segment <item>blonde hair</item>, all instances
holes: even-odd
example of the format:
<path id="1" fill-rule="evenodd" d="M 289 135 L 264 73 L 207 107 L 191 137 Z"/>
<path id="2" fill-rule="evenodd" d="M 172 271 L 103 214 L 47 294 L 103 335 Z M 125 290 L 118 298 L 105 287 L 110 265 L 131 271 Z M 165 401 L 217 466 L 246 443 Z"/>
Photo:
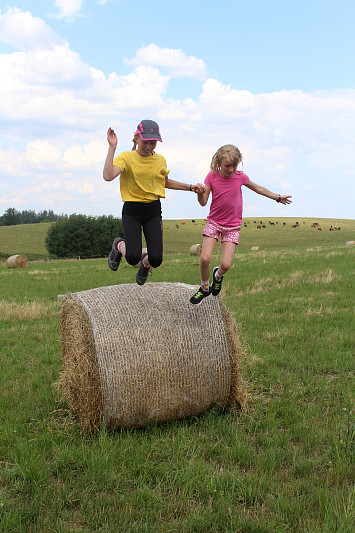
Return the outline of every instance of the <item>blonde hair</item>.
<path id="1" fill-rule="evenodd" d="M 236 146 L 230 144 L 226 144 L 219 148 L 212 158 L 210 168 L 211 172 L 218 172 L 221 168 L 221 164 L 223 160 L 227 160 L 230 163 L 236 167 L 241 163 L 243 163 L 242 155 L 240 151 Z"/>

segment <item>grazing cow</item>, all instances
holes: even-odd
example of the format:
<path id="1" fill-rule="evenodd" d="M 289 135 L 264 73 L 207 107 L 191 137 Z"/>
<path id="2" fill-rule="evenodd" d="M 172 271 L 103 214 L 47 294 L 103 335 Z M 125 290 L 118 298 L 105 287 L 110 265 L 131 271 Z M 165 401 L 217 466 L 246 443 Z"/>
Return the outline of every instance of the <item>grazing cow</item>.
<path id="1" fill-rule="evenodd" d="M 261 225 L 257 225 L 257 229 L 261 229 Z"/>
<path id="2" fill-rule="evenodd" d="M 192 220 L 192 223 L 195 223 L 195 220 Z"/>
<path id="3" fill-rule="evenodd" d="M 297 228 L 299 226 L 296 222 L 296 224 L 292 225 L 292 228 Z"/>
<path id="4" fill-rule="evenodd" d="M 262 225 L 262 228 L 266 228 L 266 226 L 264 225 Z"/>
<path id="5" fill-rule="evenodd" d="M 321 227 L 316 228 L 319 230 L 317 231 L 322 231 Z"/>
<path id="6" fill-rule="evenodd" d="M 283 222 L 283 226 L 287 225 L 285 224 L 287 223 Z"/>
<path id="7" fill-rule="evenodd" d="M 180 225 L 176 224 L 176 228 L 179 228 L 179 226 Z"/>

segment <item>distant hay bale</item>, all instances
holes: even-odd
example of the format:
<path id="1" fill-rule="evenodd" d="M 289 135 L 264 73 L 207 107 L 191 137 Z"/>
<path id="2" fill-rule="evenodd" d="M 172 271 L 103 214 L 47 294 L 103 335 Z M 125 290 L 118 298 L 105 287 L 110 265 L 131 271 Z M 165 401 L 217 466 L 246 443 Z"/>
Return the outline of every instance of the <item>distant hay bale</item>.
<path id="1" fill-rule="evenodd" d="M 261 250 L 261 246 L 252 246 L 251 249 L 251 251 L 257 251 Z"/>
<path id="2" fill-rule="evenodd" d="M 245 395 L 239 374 L 238 362 L 241 352 L 235 321 L 223 303 L 213 296 L 206 299 L 198 306 L 191 305 L 189 299 L 197 287 L 183 284 L 182 283 L 146 283 L 144 288 L 132 283 L 98 288 L 66 295 L 63 299 L 61 315 L 63 368 L 58 383 L 71 408 L 79 418 L 83 431 L 99 428 L 103 421 L 110 428 L 141 427 L 149 423 L 162 422 L 199 414 L 214 405 L 221 407 L 244 406 Z"/>
<path id="3" fill-rule="evenodd" d="M 190 255 L 201 255 L 202 249 L 202 244 L 195 244 L 191 246 L 189 251 Z"/>
<path id="4" fill-rule="evenodd" d="M 27 268 L 28 264 L 28 260 L 26 256 L 24 255 L 19 254 L 17 255 L 13 255 L 8 258 L 6 263 L 8 268 Z"/>
<path id="5" fill-rule="evenodd" d="M 347 240 L 346 245 L 350 246 L 355 244 L 355 241 L 348 241 Z"/>

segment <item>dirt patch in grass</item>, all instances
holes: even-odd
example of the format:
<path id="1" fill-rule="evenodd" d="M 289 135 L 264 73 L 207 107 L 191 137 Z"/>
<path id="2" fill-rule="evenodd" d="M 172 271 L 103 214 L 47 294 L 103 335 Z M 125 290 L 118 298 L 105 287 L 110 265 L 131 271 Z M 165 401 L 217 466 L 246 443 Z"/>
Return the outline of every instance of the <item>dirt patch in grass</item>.
<path id="1" fill-rule="evenodd" d="M 302 283 L 305 284 L 330 283 L 341 278 L 341 276 L 334 274 L 333 269 L 329 269 L 310 276 L 307 271 L 302 271 L 302 270 L 291 273 L 289 277 L 279 278 L 277 275 L 273 278 L 269 277 L 257 281 L 246 291 L 253 294 L 270 290 L 276 288 L 278 289 L 290 286 L 294 286 Z"/>
<path id="2" fill-rule="evenodd" d="M 22 303 L 12 302 L 1 300 L 0 303 L 0 321 L 15 320 L 32 320 L 44 317 L 51 317 L 56 315 L 59 311 L 59 304 L 56 302 L 51 302 L 35 301 Z"/>

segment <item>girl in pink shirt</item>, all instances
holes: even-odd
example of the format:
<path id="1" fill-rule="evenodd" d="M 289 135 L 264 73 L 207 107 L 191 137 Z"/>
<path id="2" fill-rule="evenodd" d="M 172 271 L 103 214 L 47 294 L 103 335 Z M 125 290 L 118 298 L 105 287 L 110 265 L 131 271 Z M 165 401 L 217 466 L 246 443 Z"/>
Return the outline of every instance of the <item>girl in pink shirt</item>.
<path id="1" fill-rule="evenodd" d="M 241 188 L 243 184 L 253 191 L 277 202 L 286 205 L 291 203 L 290 196 L 276 194 L 263 187 L 252 182 L 247 175 L 236 169 L 242 161 L 242 155 L 237 147 L 230 145 L 223 145 L 214 155 L 211 162 L 210 172 L 205 178 L 205 191 L 197 194 L 200 205 L 205 206 L 212 191 L 212 200 L 207 224 L 203 232 L 203 240 L 200 261 L 201 287 L 190 299 L 191 304 L 198 304 L 204 298 L 212 293 L 214 296 L 218 295 L 221 289 L 223 277 L 231 266 L 235 248 L 239 241 L 239 236 L 242 219 L 242 209 L 243 205 Z M 220 235 L 221 236 L 222 254 L 220 265 L 213 268 L 213 282 L 209 287 L 210 265 L 213 252 Z"/>

